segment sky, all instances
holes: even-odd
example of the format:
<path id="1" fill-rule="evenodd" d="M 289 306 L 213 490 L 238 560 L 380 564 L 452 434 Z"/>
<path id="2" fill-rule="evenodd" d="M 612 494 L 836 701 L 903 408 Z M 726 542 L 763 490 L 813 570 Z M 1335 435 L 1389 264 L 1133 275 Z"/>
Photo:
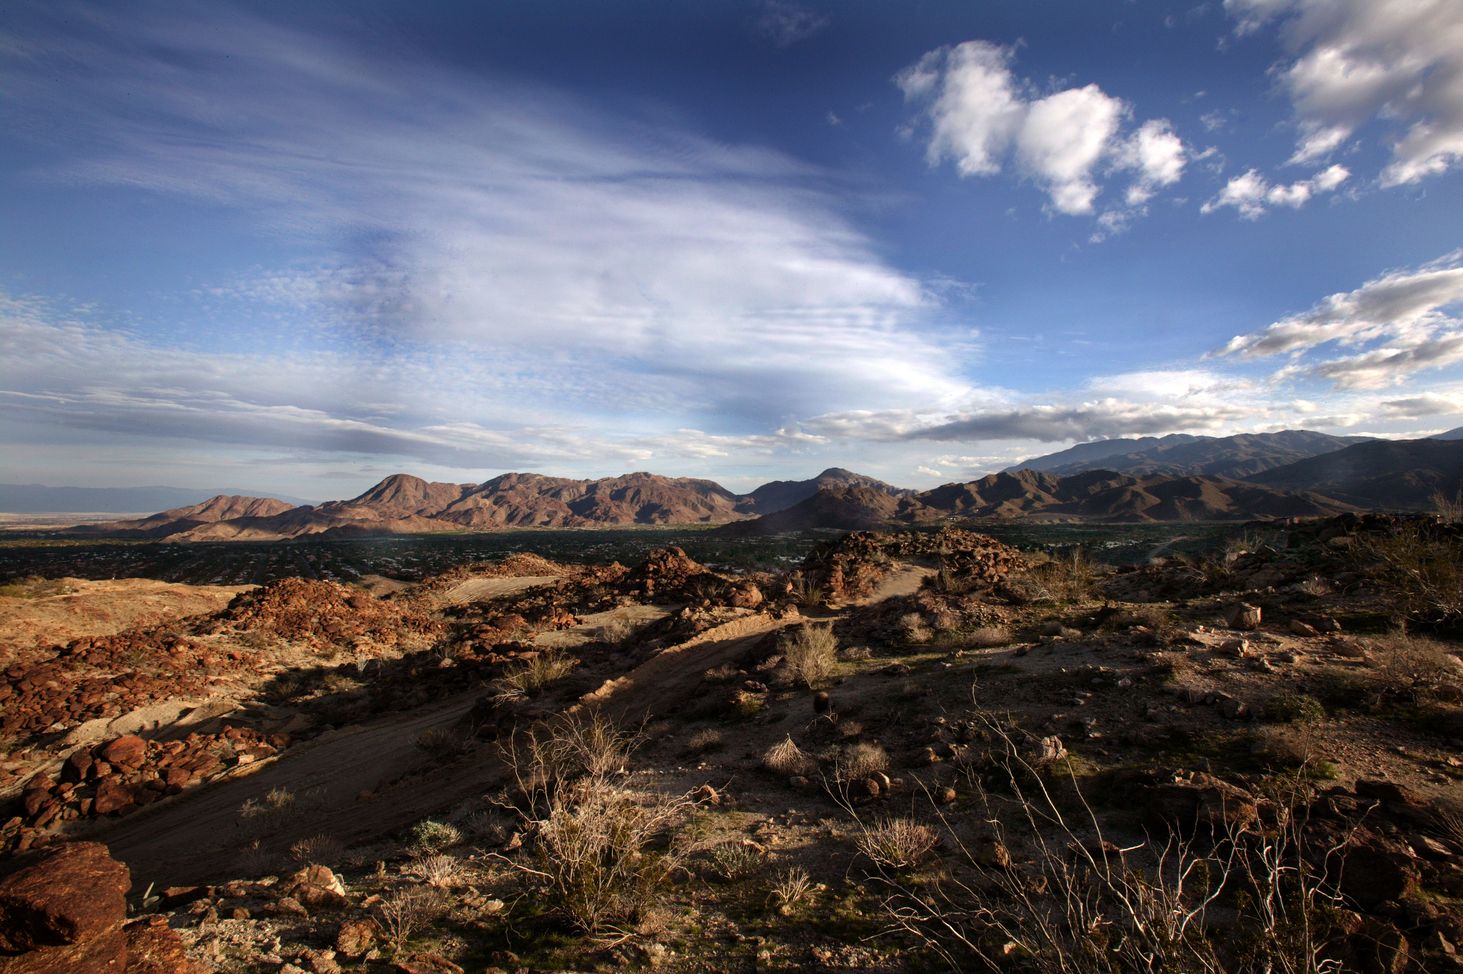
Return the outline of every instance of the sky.
<path id="1" fill-rule="evenodd" d="M 1463 425 L 1463 4 L 1453 0 L 989 0 L 985 2 L 512 0 L 495 3 L 11 3 L 0 12 L 0 481 L 88 486 L 228 484 L 319 499 L 350 496 L 393 471 L 467 484 L 511 470 L 590 478 L 637 470 L 714 479 L 737 491 L 839 465 L 914 488 L 965 479 L 1085 440 L 1182 432 L 1212 435 L 1305 428 L 1346 435 L 1421 436 Z"/>

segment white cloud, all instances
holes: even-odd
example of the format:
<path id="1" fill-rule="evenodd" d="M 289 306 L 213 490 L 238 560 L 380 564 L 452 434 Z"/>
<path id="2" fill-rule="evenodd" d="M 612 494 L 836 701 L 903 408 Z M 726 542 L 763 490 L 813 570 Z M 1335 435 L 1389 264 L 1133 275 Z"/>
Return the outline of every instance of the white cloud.
<path id="1" fill-rule="evenodd" d="M 1294 58 L 1275 67 L 1293 106 L 1298 134 L 1293 163 L 1311 163 L 1339 149 L 1375 121 L 1392 135 L 1392 159 L 1380 177 L 1384 186 L 1410 183 L 1445 171 L 1463 162 L 1463 5 L 1454 0 L 1225 0 L 1226 9 L 1239 20 L 1239 34 L 1252 33 L 1271 21 L 1281 22 L 1281 36 Z"/>
<path id="2" fill-rule="evenodd" d="M 962 177 L 997 175 L 1012 156 L 1015 170 L 1042 187 L 1055 211 L 1075 215 L 1094 214 L 1104 167 L 1136 172 L 1136 181 L 1129 191 L 1129 204 L 1141 205 L 1159 188 L 1176 182 L 1182 174 L 1185 148 L 1166 120 L 1148 120 L 1127 138 L 1121 132 L 1132 111 L 1127 104 L 1094 84 L 1069 88 L 1041 96 L 1012 72 L 1013 50 L 981 40 L 930 51 L 893 79 L 909 101 L 918 103 L 929 127 L 926 156 L 931 166 L 950 160 Z"/>
<path id="3" fill-rule="evenodd" d="M 1317 195 L 1334 192 L 1350 177 L 1350 170 L 1339 164 L 1334 164 L 1308 179 L 1286 184 L 1272 184 L 1254 168 L 1231 178 L 1219 194 L 1202 205 L 1201 211 L 1206 214 L 1228 207 L 1234 208 L 1246 219 L 1257 219 L 1269 209 L 1278 206 L 1300 208 Z"/>
<path id="4" fill-rule="evenodd" d="M 1323 379 L 1343 388 L 1367 389 L 1395 385 L 1419 371 L 1440 368 L 1463 361 L 1463 323 L 1456 312 L 1463 303 L 1463 252 L 1456 252 L 1418 268 L 1389 272 L 1352 291 L 1331 294 L 1309 310 L 1274 322 L 1263 330 L 1233 338 L 1217 354 L 1251 359 L 1286 354 L 1293 358 L 1281 373 L 1284 378 L 1307 376 Z M 1319 359 L 1313 354 L 1325 350 L 1332 357 Z M 1352 354 L 1335 355 L 1337 349 L 1355 350 Z"/>

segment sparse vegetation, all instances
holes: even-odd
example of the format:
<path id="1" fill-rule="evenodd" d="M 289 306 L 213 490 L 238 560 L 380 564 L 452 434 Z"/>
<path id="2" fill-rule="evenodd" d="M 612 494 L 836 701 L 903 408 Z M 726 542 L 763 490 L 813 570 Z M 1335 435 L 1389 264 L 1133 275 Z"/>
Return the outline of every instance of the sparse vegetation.
<path id="1" fill-rule="evenodd" d="M 1463 546 L 1456 537 L 1433 526 L 1415 521 L 1399 525 L 1389 531 L 1376 533 L 1364 539 L 1362 551 L 1374 564 L 1374 577 L 1401 624 L 1413 623 L 1441 628 L 1452 628 L 1463 624 Z"/>
<path id="2" fill-rule="evenodd" d="M 787 776 L 812 774 L 817 768 L 817 762 L 794 742 L 790 736 L 769 748 L 764 754 L 762 760 L 763 767 L 774 773 Z"/>
<path id="3" fill-rule="evenodd" d="M 518 665 L 504 672 L 495 683 L 498 698 L 502 700 L 513 700 L 530 696 L 542 688 L 568 675 L 578 663 L 576 659 L 556 650 L 544 650 Z"/>
<path id="4" fill-rule="evenodd" d="M 1075 547 L 1063 553 L 1028 556 L 1027 570 L 1014 580 L 1016 590 L 1032 600 L 1063 604 L 1081 603 L 1089 600 L 1093 594 L 1096 578 L 1095 569 L 1081 548 Z"/>
<path id="5" fill-rule="evenodd" d="M 778 912 L 784 916 L 791 915 L 797 908 L 809 899 L 814 887 L 809 872 L 799 867 L 792 867 L 777 875 L 770 887 L 769 900 Z"/>
<path id="6" fill-rule="evenodd" d="M 722 733 L 714 728 L 704 728 L 692 734 L 687 743 L 688 750 L 695 754 L 704 754 L 722 749 L 725 744 Z"/>
<path id="7" fill-rule="evenodd" d="M 425 819 L 412 827 L 410 837 L 410 848 L 426 853 L 438 853 L 462 842 L 462 833 L 455 825 L 432 819 Z"/>
<path id="8" fill-rule="evenodd" d="M 892 818 L 861 826 L 856 838 L 857 849 L 882 869 L 897 871 L 912 868 L 922 863 L 938 845 L 939 837 L 935 830 L 924 824 L 907 818 Z"/>
<path id="9" fill-rule="evenodd" d="M 836 668 L 838 644 L 831 627 L 819 625 L 801 625 L 779 641 L 779 647 L 784 657 L 784 667 L 792 680 L 808 688 L 817 688 L 825 684 Z"/>

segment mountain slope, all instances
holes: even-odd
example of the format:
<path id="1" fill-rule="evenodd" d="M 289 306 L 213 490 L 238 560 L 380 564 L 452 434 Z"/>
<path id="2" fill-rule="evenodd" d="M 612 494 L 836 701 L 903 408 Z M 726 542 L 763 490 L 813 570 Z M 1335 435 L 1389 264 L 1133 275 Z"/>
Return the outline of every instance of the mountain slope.
<path id="1" fill-rule="evenodd" d="M 1284 489 L 1319 491 L 1362 506 L 1418 510 L 1430 508 L 1433 493 L 1440 491 L 1450 495 L 1463 488 L 1463 440 L 1433 439 L 1399 441 L 1377 440 L 1356 444 L 1342 450 L 1267 471 L 1252 478 L 1254 482 Z"/>
<path id="2" fill-rule="evenodd" d="M 751 520 L 732 523 L 717 529 L 718 534 L 730 537 L 748 537 L 818 529 L 858 530 L 876 528 L 894 521 L 913 522 L 927 520 L 940 515 L 911 497 L 898 497 L 878 488 L 857 483 L 827 486 L 794 505 Z"/>
<path id="3" fill-rule="evenodd" d="M 1183 434 L 1082 444 L 1064 451 L 1028 460 L 1011 469 L 1029 468 L 1067 476 L 1100 468 L 1133 475 L 1203 475 L 1245 480 L 1267 470 L 1345 448 L 1366 438 L 1333 436 L 1309 430 L 1288 430 L 1275 433 L 1239 434 L 1223 437 L 1192 436 Z"/>

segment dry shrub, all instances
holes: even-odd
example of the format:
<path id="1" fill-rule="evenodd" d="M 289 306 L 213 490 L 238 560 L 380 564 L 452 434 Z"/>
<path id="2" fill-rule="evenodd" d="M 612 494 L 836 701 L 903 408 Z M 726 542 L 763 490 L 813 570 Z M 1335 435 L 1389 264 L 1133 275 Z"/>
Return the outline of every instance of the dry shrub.
<path id="1" fill-rule="evenodd" d="M 504 753 L 518 793 L 510 804 L 533 837 L 526 863 L 496 856 L 538 884 L 555 909 L 583 930 L 596 935 L 632 924 L 650 907 L 672 874 L 681 868 L 690 850 L 675 840 L 677 828 L 696 806 L 691 797 L 636 792 L 615 780 L 639 740 L 638 735 L 623 731 L 599 714 L 564 714 L 515 736 Z"/>
<path id="2" fill-rule="evenodd" d="M 505 671 L 495 683 L 497 699 L 505 701 L 525 698 L 545 686 L 566 676 L 578 664 L 578 660 L 557 650 L 545 650 L 520 664 Z"/>
<path id="3" fill-rule="evenodd" d="M 993 648 L 1009 645 L 1014 641 L 1014 636 L 1008 627 L 1000 625 L 986 625 L 963 631 L 957 635 L 957 641 L 965 647 L 978 649 Z"/>
<path id="4" fill-rule="evenodd" d="M 449 889 L 460 884 L 464 878 L 465 871 L 462 862 L 453 856 L 439 853 L 430 853 L 416 856 L 406 869 L 407 874 L 436 889 Z"/>
<path id="5" fill-rule="evenodd" d="M 410 847 L 421 854 L 438 853 L 461 842 L 463 837 L 460 829 L 451 824 L 432 819 L 425 819 L 412 826 Z"/>
<path id="6" fill-rule="evenodd" d="M 764 753 L 762 761 L 764 768 L 777 774 L 787 776 L 812 774 L 817 768 L 817 762 L 799 747 L 789 736 L 772 746 Z"/>
<path id="7" fill-rule="evenodd" d="M 765 854 L 755 843 L 735 840 L 718 843 L 709 850 L 707 872 L 715 879 L 728 883 L 744 881 L 760 872 L 765 863 Z"/>
<path id="8" fill-rule="evenodd" d="M 447 758 L 465 753 L 471 746 L 471 738 L 455 729 L 448 727 L 427 728 L 419 734 L 414 742 L 417 748 L 433 758 Z"/>
<path id="9" fill-rule="evenodd" d="M 1339 968 L 1325 958 L 1334 932 L 1327 921 L 1341 900 L 1326 866 L 1340 847 L 1306 853 L 1307 824 L 1296 794 L 1275 796 L 1288 811 L 1262 833 L 1236 823 L 1205 840 L 1170 837 L 1161 847 L 1149 842 L 1123 850 L 1106 840 L 1101 823 L 1083 797 L 1071 769 L 1058 801 L 1046 775 L 1027 763 L 1011 724 L 980 714 L 993 749 L 989 773 L 972 781 L 985 844 L 965 842 L 941 809 L 935 811 L 957 847 L 942 881 L 915 886 L 900 876 L 898 868 L 873 858 L 875 880 L 886 889 L 883 908 L 896 927 L 920 939 L 955 970 L 1023 971 L 1038 974 L 1218 974 L 1234 970 L 1270 971 L 1274 974 L 1339 974 Z M 1226 889 L 1236 894 L 1223 910 L 1210 910 Z M 985 849 L 1016 850 L 1017 854 L 987 855 Z"/>
<path id="10" fill-rule="evenodd" d="M 431 927 L 444 911 L 441 895 L 434 888 L 412 887 L 398 891 L 380 899 L 374 906 L 375 919 L 383 932 L 394 956 L 402 952 L 413 935 Z"/>
<path id="11" fill-rule="evenodd" d="M 1027 556 L 1027 569 L 1015 579 L 1015 591 L 1031 600 L 1058 603 L 1078 603 L 1087 601 L 1092 597 L 1096 580 L 1096 572 L 1081 548 L 1073 548 L 1069 552 L 1057 554 L 1034 553 Z"/>
<path id="12" fill-rule="evenodd" d="M 921 614 L 917 612 L 909 612 L 899 618 L 899 628 L 905 640 L 913 644 L 922 644 L 928 642 L 932 637 L 932 631 Z"/>
<path id="13" fill-rule="evenodd" d="M 925 860 L 939 843 L 938 834 L 930 826 L 905 818 L 893 818 L 862 827 L 855 840 L 858 849 L 878 866 L 890 870 L 900 870 L 912 868 Z"/>
<path id="14" fill-rule="evenodd" d="M 1442 523 L 1449 524 L 1458 524 L 1463 523 L 1463 487 L 1461 487 L 1451 496 L 1440 490 L 1433 493 L 1431 499 L 1433 509 Z"/>
<path id="15" fill-rule="evenodd" d="M 688 741 L 687 747 L 692 753 L 703 754 L 722 749 L 725 745 L 722 733 L 714 728 L 705 728 L 693 734 Z"/>
<path id="16" fill-rule="evenodd" d="M 1449 645 L 1434 639 L 1399 632 L 1372 639 L 1369 650 L 1384 692 L 1391 696 L 1415 702 L 1455 695 L 1463 684 L 1463 665 Z"/>
<path id="17" fill-rule="evenodd" d="M 1446 530 L 1439 530 L 1436 526 L 1415 522 L 1401 525 L 1387 533 L 1366 537 L 1360 547 L 1362 554 L 1372 562 L 1374 577 L 1384 597 L 1396 610 L 1401 620 L 1438 627 L 1455 627 L 1463 625 L 1463 544 Z"/>
<path id="18" fill-rule="evenodd" d="M 628 618 L 621 616 L 614 616 L 600 626 L 595 637 L 601 642 L 611 646 L 620 646 L 629 640 L 634 634 L 635 628 Z"/>
<path id="19" fill-rule="evenodd" d="M 884 748 L 874 743 L 860 742 L 845 747 L 840 754 L 837 763 L 837 777 L 843 781 L 855 781 L 887 770 L 889 766 L 889 757 Z"/>
<path id="20" fill-rule="evenodd" d="M 792 914 L 798 906 L 808 899 L 814 887 L 810 876 L 805 869 L 793 867 L 775 877 L 769 889 L 769 901 L 779 913 L 785 916 Z"/>
<path id="21" fill-rule="evenodd" d="M 792 596 L 799 608 L 810 609 L 818 608 L 824 605 L 828 596 L 828 591 L 826 586 L 815 581 L 811 576 L 799 573 L 792 581 Z"/>
<path id="22" fill-rule="evenodd" d="M 783 666 L 792 680 L 811 689 L 822 685 L 834 671 L 837 660 L 837 641 L 830 626 L 803 625 L 779 638 L 779 648 L 784 658 Z"/>
<path id="23" fill-rule="evenodd" d="M 296 862 L 302 865 L 329 865 L 339 862 L 345 851 L 344 846 L 339 840 L 323 833 L 295 841 L 290 847 L 290 856 Z"/>

